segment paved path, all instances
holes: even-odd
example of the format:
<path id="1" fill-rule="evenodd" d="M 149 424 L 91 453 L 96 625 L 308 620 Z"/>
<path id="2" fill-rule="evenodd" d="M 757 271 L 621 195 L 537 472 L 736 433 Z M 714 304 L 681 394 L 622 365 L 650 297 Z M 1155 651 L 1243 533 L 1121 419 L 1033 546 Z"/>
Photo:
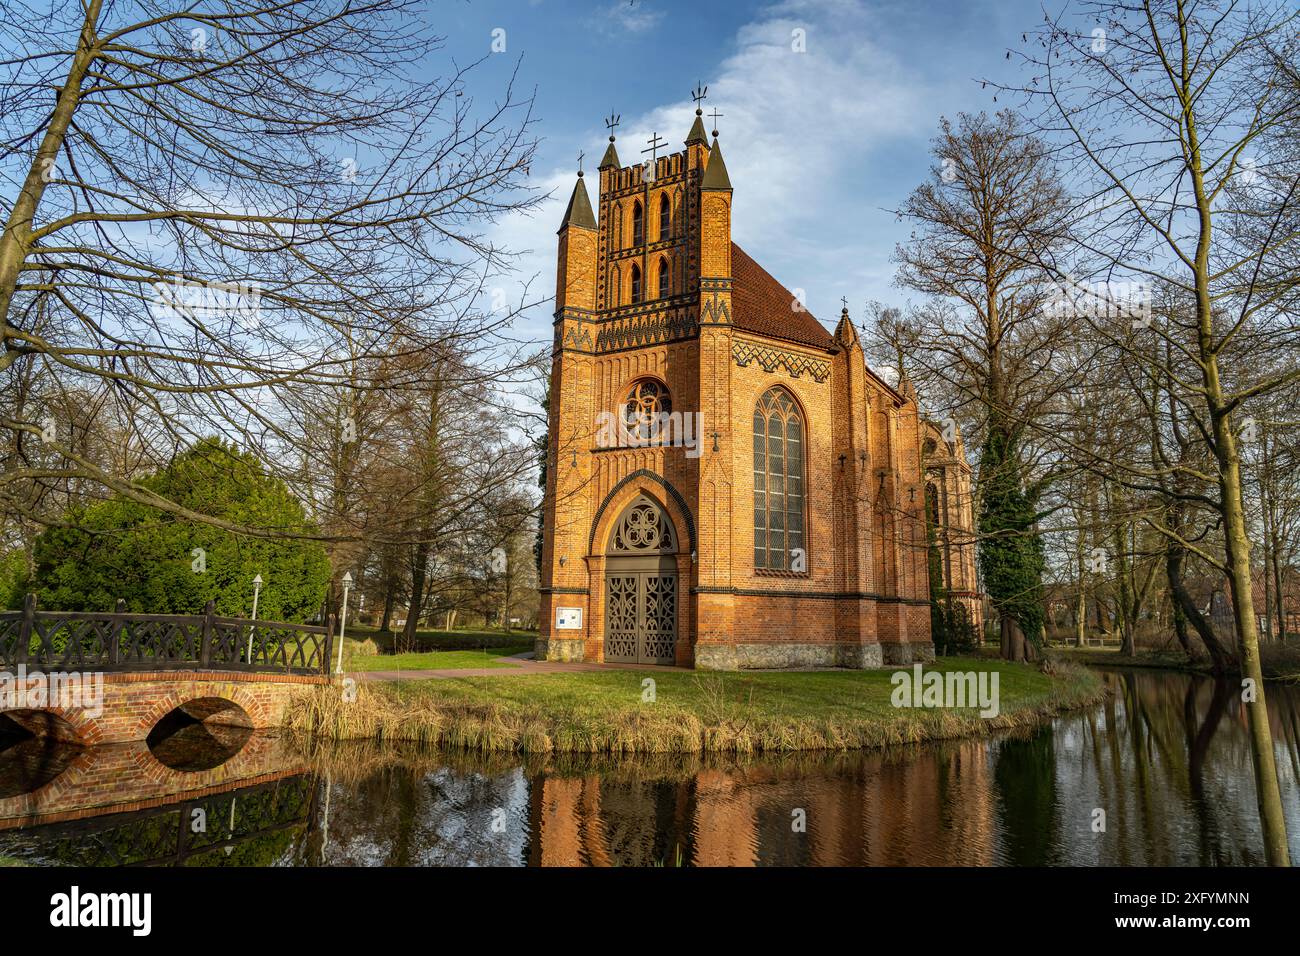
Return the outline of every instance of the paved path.
<path id="1" fill-rule="evenodd" d="M 453 668 L 422 670 L 375 670 L 359 672 L 352 672 L 347 675 L 355 679 L 393 681 L 461 678 L 466 677 L 490 677 L 605 671 L 616 669 L 652 671 L 681 671 L 686 669 L 670 666 L 635 664 L 580 662 L 571 663 L 540 661 L 534 660 L 534 652 L 528 651 L 508 657 L 498 657 L 493 660 L 508 666 L 489 668 Z"/>

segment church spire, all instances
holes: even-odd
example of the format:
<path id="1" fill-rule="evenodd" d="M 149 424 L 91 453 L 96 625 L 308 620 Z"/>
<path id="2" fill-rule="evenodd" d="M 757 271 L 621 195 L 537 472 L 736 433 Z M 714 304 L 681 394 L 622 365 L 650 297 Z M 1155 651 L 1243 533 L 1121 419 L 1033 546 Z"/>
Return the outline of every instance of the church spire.
<path id="1" fill-rule="evenodd" d="M 842 309 L 841 316 L 834 335 L 836 342 L 846 349 L 856 347 L 861 343 L 856 329 L 850 318 L 846 302 Z"/>
<path id="2" fill-rule="evenodd" d="M 593 230 L 597 229 L 597 223 L 589 199 L 584 180 L 584 175 L 580 168 L 577 174 L 577 180 L 567 208 L 558 231 L 562 231 L 570 225 Z"/>
<path id="3" fill-rule="evenodd" d="M 900 368 L 900 377 L 897 389 L 898 393 L 907 401 L 916 402 L 918 396 L 914 385 L 910 377 L 904 369 Z"/>
<path id="4" fill-rule="evenodd" d="M 694 121 L 685 142 L 686 147 L 694 144 L 698 144 L 708 147 L 708 141 L 702 120 L 703 111 L 697 107 Z"/>
<path id="5" fill-rule="evenodd" d="M 710 150 L 709 158 L 701 184 L 701 190 L 733 190 L 728 174 L 717 137 L 715 134 Z"/>

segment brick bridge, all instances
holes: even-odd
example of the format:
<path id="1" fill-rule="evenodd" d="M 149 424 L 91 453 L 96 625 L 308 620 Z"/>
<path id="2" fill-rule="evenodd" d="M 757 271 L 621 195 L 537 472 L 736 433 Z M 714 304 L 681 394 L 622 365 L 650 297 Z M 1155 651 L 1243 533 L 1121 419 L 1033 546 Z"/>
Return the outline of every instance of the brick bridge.
<path id="1" fill-rule="evenodd" d="M 318 626 L 218 617 L 210 601 L 202 616 L 188 616 L 115 613 L 37 611 L 35 597 L 28 595 L 22 611 L 0 613 L 0 732 L 8 722 L 26 732 L 87 746 L 145 740 L 165 720 L 256 728 L 281 726 L 289 702 L 309 685 L 328 683 L 334 619 Z"/>

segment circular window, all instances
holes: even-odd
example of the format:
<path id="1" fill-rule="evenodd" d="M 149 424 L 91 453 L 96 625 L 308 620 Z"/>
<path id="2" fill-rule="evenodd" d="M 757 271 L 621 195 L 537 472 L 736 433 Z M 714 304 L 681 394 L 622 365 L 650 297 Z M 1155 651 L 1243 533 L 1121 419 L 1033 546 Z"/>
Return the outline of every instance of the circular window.
<path id="1" fill-rule="evenodd" d="M 667 422 L 667 417 L 671 412 L 671 402 L 667 388 L 655 380 L 643 380 L 633 386 L 623 407 L 623 421 L 625 430 L 630 440 L 637 442 L 652 441 L 660 435 Z"/>

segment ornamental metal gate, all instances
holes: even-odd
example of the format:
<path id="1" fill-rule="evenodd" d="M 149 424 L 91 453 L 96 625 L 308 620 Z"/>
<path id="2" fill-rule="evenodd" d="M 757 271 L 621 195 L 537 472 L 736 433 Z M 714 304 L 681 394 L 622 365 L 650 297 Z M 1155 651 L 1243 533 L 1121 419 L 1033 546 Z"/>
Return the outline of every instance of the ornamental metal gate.
<path id="1" fill-rule="evenodd" d="M 628 507 L 615 525 L 606 562 L 606 615 L 605 660 L 611 662 L 660 664 L 673 664 L 675 660 L 678 584 L 675 559 L 676 541 L 670 521 L 659 505 L 641 495 Z"/>

